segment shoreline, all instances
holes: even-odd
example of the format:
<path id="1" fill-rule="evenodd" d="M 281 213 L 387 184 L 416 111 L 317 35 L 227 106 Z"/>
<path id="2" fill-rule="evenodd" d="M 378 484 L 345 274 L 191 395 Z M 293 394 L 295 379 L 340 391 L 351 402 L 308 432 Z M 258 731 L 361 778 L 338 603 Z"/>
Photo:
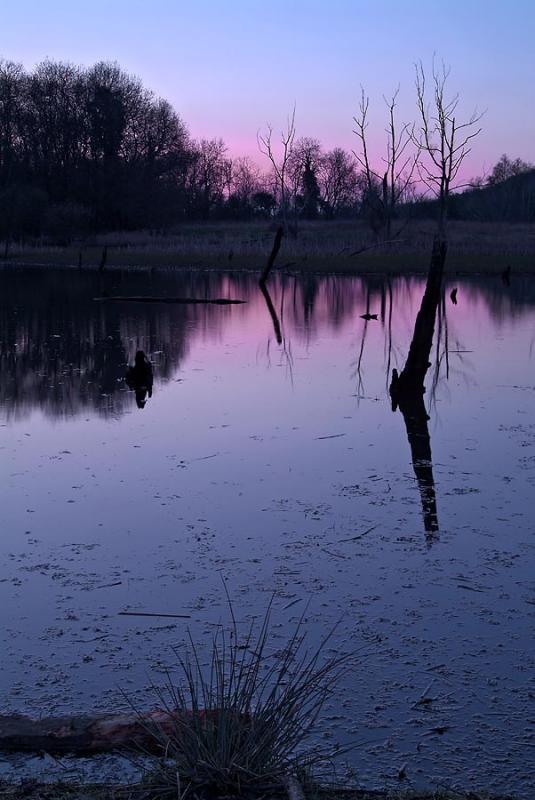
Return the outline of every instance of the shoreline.
<path id="1" fill-rule="evenodd" d="M 57 267 L 105 272 L 120 269 L 195 271 L 260 272 L 265 268 L 275 235 L 273 223 L 228 223 L 186 224 L 172 232 L 129 231 L 70 238 L 53 243 L 36 240 L 24 243 L 12 243 L 6 256 L 0 259 L 0 266 Z M 362 222 L 302 222 L 297 236 L 285 236 L 272 271 L 299 274 L 427 274 L 435 229 L 431 221 L 413 221 L 401 238 L 388 242 L 376 241 Z M 500 275 L 509 265 L 514 273 L 535 274 L 535 224 L 496 224 L 452 221 L 449 226 L 446 272 L 450 274 Z"/>
<path id="2" fill-rule="evenodd" d="M 379 276 L 406 277 L 427 275 L 430 257 L 419 254 L 411 258 L 396 255 L 379 258 L 367 257 L 350 263 L 337 259 L 307 259 L 304 263 L 295 262 L 274 267 L 271 274 L 335 276 Z M 260 274 L 264 265 L 261 258 L 251 259 L 242 264 L 236 263 L 230 264 L 222 258 L 214 261 L 200 262 L 183 256 L 165 259 L 158 253 L 141 253 L 134 256 L 114 258 L 110 257 L 105 269 L 100 274 L 128 271 L 154 271 L 183 273 L 202 272 L 233 274 Z M 465 276 L 500 277 L 503 271 L 510 265 L 513 275 L 527 276 L 535 275 L 535 260 L 528 257 L 472 257 L 452 255 L 448 258 L 444 276 Z M 11 258 L 0 261 L 0 269 L 64 269 L 70 271 L 99 274 L 99 265 L 97 260 L 79 266 L 71 259 L 62 255 L 56 255 L 45 258 L 40 254 L 33 258 Z"/>
<path id="3" fill-rule="evenodd" d="M 0 782 L 0 799 L 5 800 L 160 800 L 161 794 L 142 783 L 120 785 L 70 782 L 42 783 L 30 779 L 19 783 L 9 782 Z M 516 800 L 512 795 L 497 795 L 484 792 L 445 790 L 380 790 L 345 788 L 321 788 L 303 792 L 303 800 Z M 274 792 L 263 795 L 263 800 L 287 800 L 287 795 L 284 791 Z"/>

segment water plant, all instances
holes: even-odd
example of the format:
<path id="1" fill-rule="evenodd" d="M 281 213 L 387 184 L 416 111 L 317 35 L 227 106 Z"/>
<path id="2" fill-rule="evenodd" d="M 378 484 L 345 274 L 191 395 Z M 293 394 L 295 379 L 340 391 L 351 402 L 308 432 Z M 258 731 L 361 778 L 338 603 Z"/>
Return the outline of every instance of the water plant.
<path id="1" fill-rule="evenodd" d="M 307 648 L 303 614 L 283 648 L 273 652 L 271 631 L 272 599 L 262 620 L 250 623 L 242 636 L 230 602 L 231 625 L 219 625 L 213 635 L 207 660 L 203 663 L 201 649 L 190 634 L 186 653 L 174 649 L 177 665 L 177 676 L 168 672 L 164 687 L 153 686 L 160 707 L 168 716 L 169 723 L 152 725 L 150 730 L 161 746 L 162 757 L 149 776 L 150 785 L 161 796 L 184 796 L 193 790 L 197 796 L 250 795 L 281 788 L 332 754 L 310 735 L 325 702 L 348 663 L 348 654 L 325 657 L 325 648 L 332 631 L 315 648 Z"/>

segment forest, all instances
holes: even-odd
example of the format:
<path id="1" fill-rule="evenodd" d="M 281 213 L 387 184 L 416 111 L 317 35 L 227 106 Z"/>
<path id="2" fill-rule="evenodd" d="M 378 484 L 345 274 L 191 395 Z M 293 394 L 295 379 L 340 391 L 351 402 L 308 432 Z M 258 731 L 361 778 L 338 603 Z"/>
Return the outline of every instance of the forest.
<path id="1" fill-rule="evenodd" d="M 385 201 L 381 175 L 364 167 L 360 153 L 337 148 L 326 150 L 316 138 L 296 136 L 295 114 L 289 118 L 287 132 L 282 134 L 283 161 L 275 160 L 271 128 L 258 139 L 258 162 L 248 157 L 230 158 L 222 138 L 193 140 L 183 119 L 166 100 L 161 99 L 114 63 L 100 62 L 89 68 L 47 60 L 28 72 L 20 64 L 0 60 L 0 239 L 7 242 L 43 240 L 61 244 L 94 232 L 149 230 L 164 233 L 187 221 L 271 219 L 280 216 L 290 219 L 361 219 L 377 234 L 393 216 L 424 218 L 435 216 L 437 204 L 419 189 L 413 164 L 409 174 L 395 174 L 390 192 L 397 203 Z M 486 178 L 477 178 L 451 197 L 449 214 L 452 219 L 531 221 L 535 218 L 535 172 L 529 163 L 503 155 Z M 366 144 L 362 137 L 366 119 L 355 117 L 358 146 Z M 389 111 L 395 109 L 395 95 Z"/>

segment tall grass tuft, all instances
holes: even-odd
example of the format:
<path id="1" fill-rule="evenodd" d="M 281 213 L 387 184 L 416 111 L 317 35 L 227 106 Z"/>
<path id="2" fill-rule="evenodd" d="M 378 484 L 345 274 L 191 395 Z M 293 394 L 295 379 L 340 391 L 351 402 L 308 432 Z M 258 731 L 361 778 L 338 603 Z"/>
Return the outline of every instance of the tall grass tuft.
<path id="1" fill-rule="evenodd" d="M 175 651 L 179 675 L 174 680 L 168 672 L 165 688 L 153 687 L 161 707 L 169 716 L 169 724 L 150 728 L 162 750 L 163 758 L 150 776 L 152 788 L 161 796 L 183 797 L 191 792 L 199 796 L 257 794 L 283 785 L 293 776 L 300 774 L 304 766 L 309 770 L 329 755 L 319 744 L 310 744 L 310 734 L 324 703 L 347 664 L 348 655 L 327 658 L 322 655 L 332 632 L 313 650 L 306 648 L 303 615 L 285 646 L 277 652 L 270 652 L 271 601 L 262 620 L 251 624 L 241 637 L 231 606 L 232 623 L 228 629 L 220 625 L 214 634 L 207 663 L 203 665 L 201 653 L 190 634 L 186 653 Z"/>

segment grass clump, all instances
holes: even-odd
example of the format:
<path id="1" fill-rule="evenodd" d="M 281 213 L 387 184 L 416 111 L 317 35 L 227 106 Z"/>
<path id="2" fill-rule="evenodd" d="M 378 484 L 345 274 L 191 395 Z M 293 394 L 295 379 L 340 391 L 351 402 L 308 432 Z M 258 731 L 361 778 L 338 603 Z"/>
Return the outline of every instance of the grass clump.
<path id="1" fill-rule="evenodd" d="M 263 618 L 257 625 L 253 622 L 241 637 L 231 607 L 232 623 L 228 629 L 219 625 L 213 637 L 207 662 L 203 665 L 200 651 L 190 635 L 188 651 L 183 654 L 174 649 L 178 668 L 178 681 L 168 673 L 165 688 L 153 687 L 161 707 L 169 715 L 169 724 L 151 728 L 164 756 L 148 777 L 151 787 L 160 796 L 184 797 L 190 793 L 200 796 L 257 795 L 283 787 L 291 776 L 301 775 L 329 755 L 318 743 L 310 744 L 310 733 L 326 699 L 347 664 L 347 655 L 324 658 L 323 653 L 330 634 L 311 651 L 306 647 L 302 616 L 284 649 L 270 653 L 271 602 Z"/>

